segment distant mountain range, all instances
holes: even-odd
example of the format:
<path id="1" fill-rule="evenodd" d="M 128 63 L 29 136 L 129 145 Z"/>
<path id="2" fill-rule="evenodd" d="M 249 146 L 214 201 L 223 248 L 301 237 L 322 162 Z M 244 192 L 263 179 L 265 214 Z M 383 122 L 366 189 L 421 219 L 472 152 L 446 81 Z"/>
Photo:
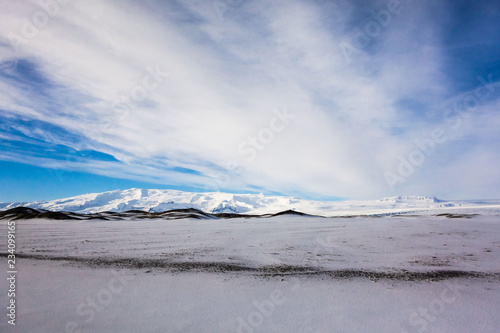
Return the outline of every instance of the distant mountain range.
<path id="1" fill-rule="evenodd" d="M 233 194 L 216 192 L 208 193 L 196 193 L 171 190 L 139 189 L 129 189 L 83 195 L 50 201 L 0 203 L 0 212 L 18 207 L 25 207 L 37 210 L 41 212 L 68 212 L 80 214 L 94 214 L 107 212 L 122 213 L 129 211 L 138 211 L 135 213 L 161 213 L 167 211 L 193 209 L 206 214 L 238 214 L 257 215 L 274 214 L 290 210 L 312 215 L 328 216 L 401 214 L 434 210 L 465 208 L 500 208 L 500 201 L 490 201 L 486 202 L 474 201 L 451 201 L 439 200 L 435 197 L 415 196 L 399 196 L 367 201 L 317 201 L 300 199 L 295 197 L 275 196 L 265 196 L 261 194 Z"/>

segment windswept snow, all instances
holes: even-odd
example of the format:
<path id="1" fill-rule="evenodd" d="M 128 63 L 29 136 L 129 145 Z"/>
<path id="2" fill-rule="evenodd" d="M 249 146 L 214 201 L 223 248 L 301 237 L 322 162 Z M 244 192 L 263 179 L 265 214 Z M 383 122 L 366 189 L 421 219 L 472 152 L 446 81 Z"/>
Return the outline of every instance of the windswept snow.
<path id="1" fill-rule="evenodd" d="M 163 261 L 167 264 L 173 262 L 196 263 L 222 263 L 247 267 L 263 267 L 277 265 L 300 267 L 311 267 L 327 270 L 340 270 L 349 269 L 426 271 L 430 269 L 467 270 L 482 272 L 496 272 L 500 267 L 500 225 L 497 217 L 480 215 L 469 218 L 450 219 L 445 216 L 394 217 L 368 218 L 326 218 L 294 216 L 280 216 L 263 219 L 255 218 L 243 218 L 212 220 L 184 219 L 176 220 L 60 221 L 48 220 L 18 220 L 17 242 L 23 246 L 18 250 L 24 255 L 46 255 L 50 257 L 92 259 L 134 260 L 145 263 Z M 6 245 L 0 245 L 0 252 L 7 252 Z"/>
<path id="2" fill-rule="evenodd" d="M 160 212 L 173 209 L 194 208 L 209 213 L 271 214 L 289 210 L 294 210 L 313 215 L 328 216 L 399 214 L 432 211 L 439 211 L 445 209 L 479 209 L 488 208 L 494 212 L 500 212 L 500 201 L 483 202 L 459 201 L 449 201 L 439 200 L 434 197 L 416 196 L 400 196 L 368 201 L 315 201 L 283 196 L 265 196 L 261 194 L 235 194 L 215 192 L 209 193 L 196 193 L 171 190 L 139 189 L 129 189 L 81 195 L 74 197 L 44 202 L 10 203 L 0 204 L 0 209 L 4 210 L 20 206 L 53 211 L 67 211 L 86 214 L 108 211 L 119 212 L 130 210 L 140 210 L 148 212 Z"/>
<path id="3" fill-rule="evenodd" d="M 187 219 L 177 220 L 67 221 L 43 220 L 16 220 L 18 287 L 18 311 L 16 328 L 9 327 L 6 320 L 0 322 L 0 331 L 25 332 L 225 332 L 246 333 L 269 332 L 382 332 L 403 333 L 426 332 L 498 332 L 500 318 L 497 313 L 500 302 L 500 231 L 499 216 L 484 215 L 452 219 L 445 216 L 414 216 L 331 218 L 288 216 L 210 220 Z M 0 265 L 7 268 L 7 245 L 0 242 Z M 7 298 L 5 293 L 0 296 L 0 304 L 5 310 Z M 7 279 L 1 279 L 0 290 L 7 290 Z M 0 224 L 0 233 L 6 234 L 7 223 Z"/>

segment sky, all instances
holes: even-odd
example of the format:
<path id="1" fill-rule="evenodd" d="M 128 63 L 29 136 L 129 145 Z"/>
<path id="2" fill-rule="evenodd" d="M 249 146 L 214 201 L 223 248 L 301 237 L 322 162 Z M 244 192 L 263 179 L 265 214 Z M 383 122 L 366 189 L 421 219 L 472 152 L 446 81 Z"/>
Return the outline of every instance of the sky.
<path id="1" fill-rule="evenodd" d="M 142 1 L 58 0 L 22 1 L 0 0 L 0 202 L 43 200 L 131 187 L 283 195 L 322 200 L 373 199 L 397 195 L 427 195 L 445 199 L 500 199 L 500 5 L 499 1 L 429 0 L 348 1 L 292 0 L 228 0 Z"/>

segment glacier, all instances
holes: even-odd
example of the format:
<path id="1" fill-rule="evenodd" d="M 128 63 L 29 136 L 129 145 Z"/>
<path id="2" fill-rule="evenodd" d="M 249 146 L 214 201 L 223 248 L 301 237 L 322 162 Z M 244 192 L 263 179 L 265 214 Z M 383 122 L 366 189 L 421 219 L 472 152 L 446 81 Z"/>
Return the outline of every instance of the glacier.
<path id="1" fill-rule="evenodd" d="M 123 212 L 131 210 L 137 210 L 154 213 L 175 209 L 182 209 L 193 208 L 210 214 L 223 213 L 250 214 L 256 215 L 271 214 L 291 210 L 313 215 L 329 217 L 336 216 L 371 215 L 403 214 L 433 212 L 456 210 L 458 212 L 466 211 L 470 214 L 475 209 L 480 209 L 482 213 L 486 208 L 494 213 L 500 211 L 500 200 L 480 201 L 441 200 L 434 197 L 422 196 L 397 196 L 384 198 L 377 200 L 351 201 L 321 201 L 309 200 L 288 196 L 269 196 L 261 194 L 235 194 L 218 192 L 198 193 L 174 190 L 144 189 L 133 188 L 125 190 L 117 190 L 100 193 L 85 194 L 77 196 L 49 201 L 17 202 L 0 204 L 0 210 L 5 210 L 17 207 L 26 207 L 51 211 L 65 211 L 83 214 L 99 213 L 108 211 L 113 212 Z"/>

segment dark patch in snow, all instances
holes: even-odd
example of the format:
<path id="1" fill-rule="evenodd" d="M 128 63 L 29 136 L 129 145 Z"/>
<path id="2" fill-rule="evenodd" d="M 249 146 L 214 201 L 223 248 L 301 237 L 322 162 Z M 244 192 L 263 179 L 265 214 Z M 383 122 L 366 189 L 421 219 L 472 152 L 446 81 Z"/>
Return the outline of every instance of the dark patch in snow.
<path id="1" fill-rule="evenodd" d="M 163 269 L 169 272 L 198 272 L 221 273 L 249 273 L 256 277 L 316 277 L 336 279 L 368 279 L 373 281 L 382 280 L 423 281 L 430 282 L 456 278 L 491 278 L 500 280 L 500 272 L 482 272 L 455 270 L 416 271 L 398 270 L 388 272 L 371 270 L 355 269 L 325 270 L 315 267 L 284 265 L 280 265 L 253 267 L 242 264 L 226 262 L 177 262 L 166 259 L 111 258 L 105 257 L 96 258 L 74 257 L 69 256 L 63 257 L 27 254 L 17 254 L 17 258 L 24 259 L 58 261 L 79 264 L 94 268 L 103 267 L 130 269 Z M 0 253 L 0 257 L 7 257 L 8 253 Z"/>

